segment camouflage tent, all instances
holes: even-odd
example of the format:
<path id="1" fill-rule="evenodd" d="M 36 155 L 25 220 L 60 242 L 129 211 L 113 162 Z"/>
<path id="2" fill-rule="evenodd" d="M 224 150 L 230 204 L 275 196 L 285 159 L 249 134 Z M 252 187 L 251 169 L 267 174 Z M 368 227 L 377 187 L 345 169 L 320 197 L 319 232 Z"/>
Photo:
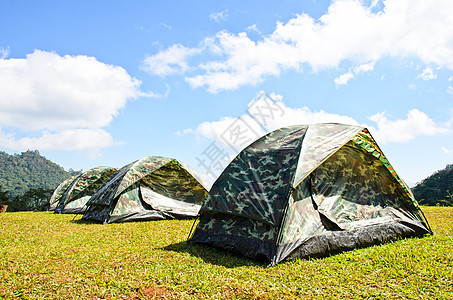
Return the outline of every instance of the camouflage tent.
<path id="1" fill-rule="evenodd" d="M 174 159 L 156 156 L 149 156 L 125 166 L 119 170 L 107 181 L 98 190 L 87 203 L 88 209 L 83 219 L 106 223 L 142 220 L 149 220 L 173 218 L 184 218 L 197 216 L 200 207 L 207 194 L 207 190 L 203 185 L 200 177 L 187 166 Z"/>
<path id="2" fill-rule="evenodd" d="M 54 191 L 49 201 L 49 209 L 50 211 L 54 211 L 58 205 L 59 201 L 65 192 L 76 178 L 78 176 L 73 176 L 60 183 L 59 185 Z"/>
<path id="3" fill-rule="evenodd" d="M 81 213 L 85 211 L 86 207 L 85 205 L 89 199 L 94 193 L 116 170 L 115 168 L 102 166 L 93 168 L 75 177 L 69 184 L 66 181 L 61 184 L 65 184 L 57 194 L 67 185 L 67 187 L 62 194 L 55 209 L 55 213 Z M 54 193 L 58 191 L 59 186 Z"/>
<path id="4" fill-rule="evenodd" d="M 368 131 L 364 127 L 336 124 L 317 124 L 286 127 L 274 131 L 257 140 L 239 153 L 215 182 L 200 210 L 200 220 L 190 240 L 234 251 L 254 259 L 262 259 L 274 264 L 296 258 L 321 257 L 347 250 L 385 242 L 399 237 L 420 236 L 431 232 L 428 224 L 415 200 L 409 187 L 400 179 Z"/>

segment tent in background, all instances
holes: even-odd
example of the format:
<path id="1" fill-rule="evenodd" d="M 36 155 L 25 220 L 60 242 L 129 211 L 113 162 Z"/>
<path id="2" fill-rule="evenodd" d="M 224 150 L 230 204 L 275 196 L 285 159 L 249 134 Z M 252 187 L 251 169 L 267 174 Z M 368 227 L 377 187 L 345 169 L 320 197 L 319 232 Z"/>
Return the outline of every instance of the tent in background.
<path id="1" fill-rule="evenodd" d="M 274 264 L 296 258 L 321 257 L 347 250 L 381 243 L 402 237 L 420 236 L 432 233 L 410 189 L 396 173 L 366 128 L 339 124 L 316 124 L 285 127 L 274 131 L 262 137 L 240 152 L 214 183 L 200 211 L 200 220 L 190 240 L 230 250 L 255 259 L 262 259 Z"/>
<path id="2" fill-rule="evenodd" d="M 49 211 L 54 211 L 58 205 L 59 201 L 71 184 L 77 177 L 78 176 L 73 176 L 60 183 L 59 185 L 54 191 L 49 201 Z"/>
<path id="3" fill-rule="evenodd" d="M 207 191 L 200 176 L 188 166 L 174 159 L 157 156 L 149 156 L 124 166 L 113 175 L 98 190 L 87 203 L 88 209 L 82 219 L 91 220 L 104 223 L 175 218 L 185 218 L 197 216 L 202 202 L 207 195 Z"/>
<path id="4" fill-rule="evenodd" d="M 102 166 L 100 167 L 96 167 L 84 172 L 75 178 L 69 185 L 59 200 L 54 213 L 82 213 L 86 208 L 85 204 L 95 192 L 117 169 L 110 167 Z"/>

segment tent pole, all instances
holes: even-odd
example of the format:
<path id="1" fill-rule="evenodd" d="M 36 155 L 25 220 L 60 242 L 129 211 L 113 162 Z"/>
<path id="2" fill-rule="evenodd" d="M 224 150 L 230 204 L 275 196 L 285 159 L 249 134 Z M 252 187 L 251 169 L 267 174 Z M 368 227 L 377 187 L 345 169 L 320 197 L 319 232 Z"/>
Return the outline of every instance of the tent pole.
<path id="1" fill-rule="evenodd" d="M 86 207 L 86 203 L 84 206 L 80 208 L 78 212 L 76 212 L 76 213 L 72 220 L 71 221 L 71 222 L 74 221 L 74 220 L 77 216 L 83 209 L 84 208 Z"/>
<path id="2" fill-rule="evenodd" d="M 420 207 L 418 207 L 418 208 L 422 215 L 425 221 L 426 225 L 427 225 L 429 230 L 430 230 L 432 236 L 433 234 L 433 232 L 425 215 Z"/>
<path id="3" fill-rule="evenodd" d="M 186 242 L 188 242 L 192 234 L 193 230 L 194 227 L 197 220 L 199 219 L 200 215 L 198 214 L 194 221 L 192 225 L 188 236 L 186 240 Z"/>

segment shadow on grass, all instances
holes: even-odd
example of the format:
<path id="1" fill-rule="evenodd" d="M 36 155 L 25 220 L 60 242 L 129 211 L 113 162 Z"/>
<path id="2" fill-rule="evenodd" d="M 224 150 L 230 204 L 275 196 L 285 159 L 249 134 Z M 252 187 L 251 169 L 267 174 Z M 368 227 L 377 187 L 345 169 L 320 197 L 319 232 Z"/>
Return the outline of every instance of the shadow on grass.
<path id="1" fill-rule="evenodd" d="M 195 257 L 201 258 L 205 262 L 216 265 L 223 266 L 229 268 L 233 268 L 245 266 L 252 266 L 265 267 L 268 265 L 262 261 L 257 261 L 246 258 L 238 254 L 222 249 L 218 249 L 211 246 L 203 245 L 192 242 L 188 242 L 184 241 L 179 243 L 169 245 L 165 247 L 161 248 L 161 250 L 172 251 L 183 253 L 187 253 Z"/>
<path id="2" fill-rule="evenodd" d="M 73 223 L 87 225 L 100 225 L 101 223 L 91 220 L 82 219 L 83 215 L 77 215 L 70 221 Z"/>

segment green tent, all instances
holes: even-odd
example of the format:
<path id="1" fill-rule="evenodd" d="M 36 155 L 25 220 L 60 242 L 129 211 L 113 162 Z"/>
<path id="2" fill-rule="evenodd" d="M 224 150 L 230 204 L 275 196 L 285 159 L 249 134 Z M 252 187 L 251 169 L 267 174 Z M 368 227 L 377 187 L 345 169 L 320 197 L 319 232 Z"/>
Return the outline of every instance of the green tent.
<path id="1" fill-rule="evenodd" d="M 54 191 L 49 201 L 49 211 L 55 211 L 56 208 L 61 198 L 74 180 L 75 180 L 77 176 L 73 176 L 60 183 L 59 185 Z"/>
<path id="2" fill-rule="evenodd" d="M 64 185 L 61 190 L 66 186 L 67 186 L 59 200 L 54 213 L 82 213 L 86 208 L 85 204 L 99 187 L 117 170 L 115 168 L 102 166 L 93 168 L 77 176 L 68 184 L 65 180 Z"/>
<path id="3" fill-rule="evenodd" d="M 87 203 L 88 209 L 82 219 L 106 223 L 132 221 L 196 217 L 203 201 L 207 194 L 207 189 L 203 186 L 201 177 L 193 170 L 186 165 L 174 159 L 156 156 L 148 156 L 125 166 L 112 175 L 98 190 Z"/>
<path id="4" fill-rule="evenodd" d="M 432 233 L 410 189 L 396 173 L 366 128 L 339 124 L 315 124 L 285 127 L 274 131 L 262 137 L 241 151 L 215 182 L 200 210 L 200 220 L 190 240 L 241 253 L 248 257 L 267 261 L 273 264 L 297 258 L 322 257 L 343 251 L 378 244 L 402 237 L 419 236 Z"/>

